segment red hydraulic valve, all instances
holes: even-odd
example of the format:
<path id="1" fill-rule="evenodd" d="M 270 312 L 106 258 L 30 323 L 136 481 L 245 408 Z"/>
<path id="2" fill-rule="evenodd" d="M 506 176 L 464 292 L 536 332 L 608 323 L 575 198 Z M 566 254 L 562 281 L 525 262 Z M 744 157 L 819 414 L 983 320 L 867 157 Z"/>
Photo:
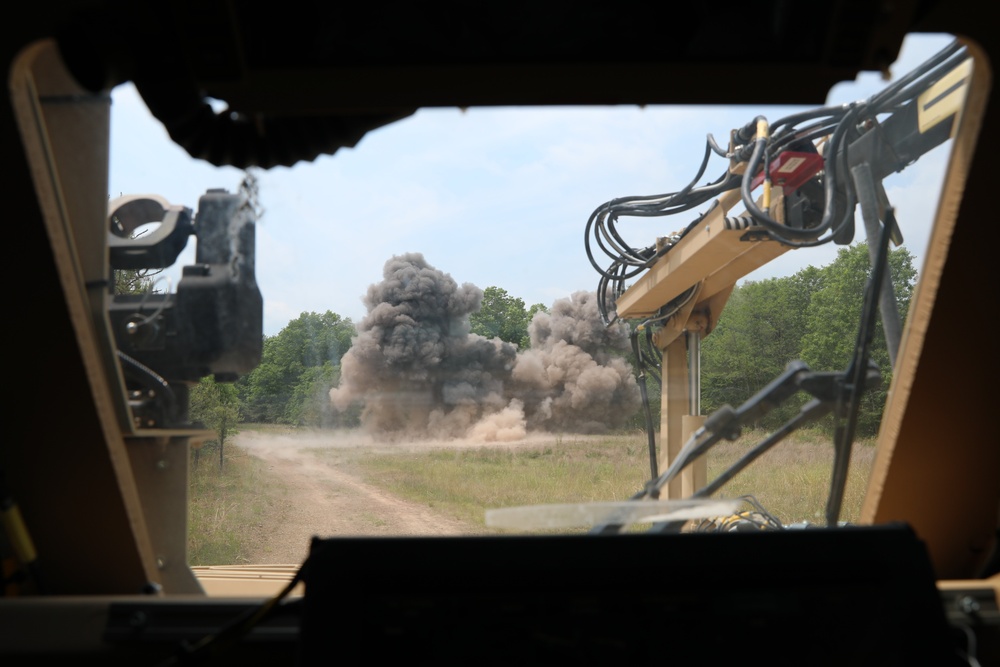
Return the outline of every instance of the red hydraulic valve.
<path id="1" fill-rule="evenodd" d="M 773 186 L 782 186 L 787 193 L 795 190 L 821 170 L 823 166 L 823 157 L 817 153 L 807 152 L 786 151 L 779 154 L 770 164 L 770 175 Z M 754 176 L 752 183 L 753 190 L 763 182 L 763 173 Z"/>

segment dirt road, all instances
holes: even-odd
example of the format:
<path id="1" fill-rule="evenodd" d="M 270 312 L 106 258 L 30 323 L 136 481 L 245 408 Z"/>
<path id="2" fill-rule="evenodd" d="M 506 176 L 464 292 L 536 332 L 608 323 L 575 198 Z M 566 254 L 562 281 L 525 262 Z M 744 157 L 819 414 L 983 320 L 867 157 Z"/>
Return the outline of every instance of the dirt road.
<path id="1" fill-rule="evenodd" d="M 234 444 L 264 461 L 271 472 L 280 478 L 288 488 L 285 510 L 280 513 L 280 522 L 263 528 L 259 544 L 249 557 L 250 564 L 292 564 L 304 561 L 312 537 L 375 535 L 451 535 L 472 534 L 475 528 L 434 511 L 428 507 L 403 500 L 364 482 L 352 469 L 349 461 L 363 450 L 381 446 L 399 451 L 403 445 L 374 443 L 355 436 L 282 434 L 245 431 L 236 436 Z M 406 447 L 455 447 L 454 443 L 433 442 Z"/>

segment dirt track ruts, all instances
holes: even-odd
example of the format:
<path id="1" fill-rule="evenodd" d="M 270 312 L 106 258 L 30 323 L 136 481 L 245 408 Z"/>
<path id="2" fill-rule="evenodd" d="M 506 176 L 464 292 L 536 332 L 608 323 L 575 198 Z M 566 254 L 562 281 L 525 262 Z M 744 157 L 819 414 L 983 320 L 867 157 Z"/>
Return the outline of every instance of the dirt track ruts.
<path id="1" fill-rule="evenodd" d="M 362 447 L 371 447 L 373 443 L 335 434 L 305 435 L 243 431 L 234 437 L 234 444 L 265 463 L 269 471 L 278 477 L 287 488 L 286 503 L 271 524 L 263 524 L 259 541 L 248 557 L 250 564 L 300 564 L 306 557 L 312 537 L 392 535 L 454 535 L 471 534 L 475 528 L 421 505 L 401 499 L 362 480 L 349 464 L 352 456 L 357 455 Z M 449 446 L 444 443 L 425 443 L 418 446 Z M 335 450 L 318 454 L 316 449 Z M 400 450 L 400 445 L 391 445 L 392 449 Z"/>

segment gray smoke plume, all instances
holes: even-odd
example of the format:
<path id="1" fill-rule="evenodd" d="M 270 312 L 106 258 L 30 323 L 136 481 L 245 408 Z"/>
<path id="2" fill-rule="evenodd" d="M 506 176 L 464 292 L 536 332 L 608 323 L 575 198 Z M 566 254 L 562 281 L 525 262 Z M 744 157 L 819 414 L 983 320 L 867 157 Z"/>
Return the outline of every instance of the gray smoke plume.
<path id="1" fill-rule="evenodd" d="M 639 406 L 639 392 L 628 363 L 613 352 L 627 350 L 627 330 L 602 326 L 594 295 L 582 291 L 554 304 L 551 313 L 538 312 L 529 327 L 531 348 L 520 353 L 515 345 L 469 332 L 469 315 L 480 308 L 484 292 L 469 282 L 459 286 L 450 276 L 429 265 L 420 253 L 411 253 L 391 258 L 383 269 L 383 282 L 370 286 L 364 300 L 368 313 L 358 325 L 358 336 L 342 360 L 341 383 L 329 393 L 334 406 L 341 411 L 360 403 L 362 426 L 371 432 L 409 437 L 468 438 L 483 441 L 509 441 L 524 438 L 528 429 L 579 432 L 599 432 L 622 424 Z"/>
<path id="2" fill-rule="evenodd" d="M 519 355 L 512 377 L 511 391 L 524 401 L 528 428 L 588 433 L 599 433 L 624 423 L 640 406 L 640 396 L 631 365 L 620 355 L 629 349 L 628 331 L 624 325 L 607 327 L 602 322 L 595 293 L 582 291 L 553 303 L 550 313 L 537 312 L 529 326 L 530 347 Z"/>

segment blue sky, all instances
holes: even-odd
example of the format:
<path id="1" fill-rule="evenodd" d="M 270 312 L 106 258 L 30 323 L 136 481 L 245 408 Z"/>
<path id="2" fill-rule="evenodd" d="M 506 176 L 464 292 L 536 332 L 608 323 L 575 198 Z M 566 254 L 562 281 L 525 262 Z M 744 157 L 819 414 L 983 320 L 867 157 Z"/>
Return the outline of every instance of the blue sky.
<path id="1" fill-rule="evenodd" d="M 381 281 L 383 264 L 394 255 L 415 251 L 460 283 L 500 287 L 529 304 L 550 304 L 579 290 L 595 291 L 599 279 L 584 250 L 584 228 L 591 211 L 610 198 L 677 191 L 695 176 L 709 133 L 724 147 L 730 130 L 761 114 L 773 121 L 801 107 L 567 107 L 428 109 L 366 135 L 356 146 L 310 162 L 258 173 L 264 214 L 257 224 L 257 277 L 264 299 L 264 334 L 274 335 L 303 312 L 333 311 L 358 323 L 366 313 L 362 298 L 370 285 Z M 113 90 L 109 194 L 155 194 L 195 210 L 199 197 L 209 188 L 237 189 L 243 172 L 191 159 L 152 117 L 130 83 Z M 918 270 L 936 206 L 950 144 L 945 144 L 884 183 Z M 663 218 L 627 219 L 618 227 L 631 246 L 644 247 L 659 236 L 682 228 L 695 218 L 696 212 Z M 790 274 L 809 264 L 821 266 L 832 261 L 838 246 L 793 250 L 748 276 L 748 280 Z M 903 75 L 952 41 L 945 35 L 908 36 L 892 74 Z M 834 86 L 826 103 L 842 103 L 865 98 L 887 85 L 877 73 L 864 73 L 857 81 Z M 725 167 L 720 157 L 712 160 L 702 182 L 716 178 Z M 193 238 L 177 267 L 193 260 Z"/>

